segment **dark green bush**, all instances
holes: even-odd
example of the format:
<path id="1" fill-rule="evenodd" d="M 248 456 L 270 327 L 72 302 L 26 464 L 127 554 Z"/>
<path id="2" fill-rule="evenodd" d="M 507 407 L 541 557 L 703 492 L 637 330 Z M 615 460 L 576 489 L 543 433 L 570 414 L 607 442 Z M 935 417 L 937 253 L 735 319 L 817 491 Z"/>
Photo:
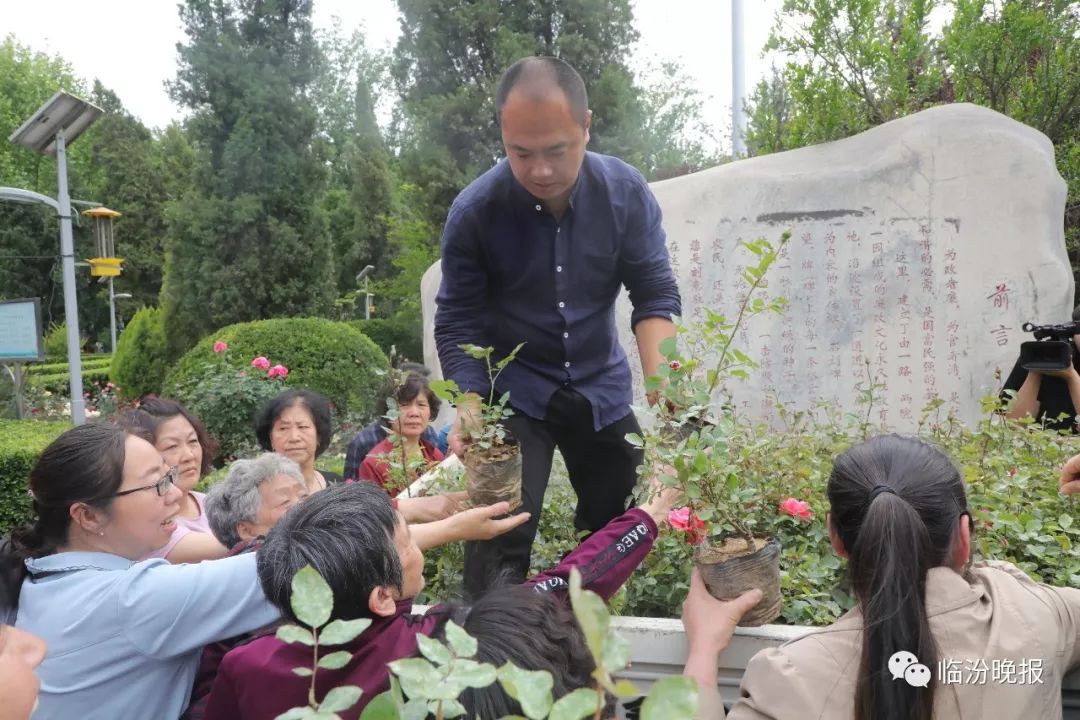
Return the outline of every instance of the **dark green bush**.
<path id="1" fill-rule="evenodd" d="M 166 395 L 190 396 L 209 364 L 224 358 L 230 366 L 238 370 L 250 370 L 252 358 L 264 355 L 272 365 L 281 364 L 290 370 L 284 385 L 312 389 L 325 395 L 332 401 L 338 414 L 352 413 L 369 417 L 373 412 L 376 396 L 388 367 L 387 357 L 372 341 L 347 323 L 314 318 L 264 320 L 227 326 L 204 338 L 182 357 L 167 375 L 163 390 Z M 228 350 L 219 356 L 212 351 L 216 341 L 228 343 Z"/>
<path id="2" fill-rule="evenodd" d="M 56 422 L 0 420 L 0 535 L 6 535 L 11 528 L 26 523 L 31 517 L 31 503 L 28 493 L 28 480 L 30 469 L 40 453 L 53 439 L 71 426 L 67 423 Z"/>
<path id="3" fill-rule="evenodd" d="M 124 399 L 135 400 L 148 393 L 160 393 L 171 359 L 168 353 L 164 327 L 163 312 L 158 308 L 143 308 L 137 311 L 119 338 L 108 375 Z"/>
<path id="4" fill-rule="evenodd" d="M 421 318 L 399 313 L 388 318 L 374 318 L 367 320 L 357 320 L 349 322 L 373 341 L 389 357 L 393 347 L 396 357 L 419 363 L 423 363 L 423 331 Z"/>

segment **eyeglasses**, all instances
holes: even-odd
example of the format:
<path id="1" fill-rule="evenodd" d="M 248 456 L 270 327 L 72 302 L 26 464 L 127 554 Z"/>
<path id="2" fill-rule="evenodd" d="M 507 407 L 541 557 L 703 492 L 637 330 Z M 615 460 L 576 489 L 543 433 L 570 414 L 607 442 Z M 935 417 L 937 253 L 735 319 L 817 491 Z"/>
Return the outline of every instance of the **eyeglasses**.
<path id="1" fill-rule="evenodd" d="M 153 488 L 155 489 L 158 496 L 165 496 L 171 487 L 176 484 L 179 473 L 178 467 L 172 466 L 163 477 L 153 484 L 148 485 L 115 493 L 110 497 L 118 497 Z"/>

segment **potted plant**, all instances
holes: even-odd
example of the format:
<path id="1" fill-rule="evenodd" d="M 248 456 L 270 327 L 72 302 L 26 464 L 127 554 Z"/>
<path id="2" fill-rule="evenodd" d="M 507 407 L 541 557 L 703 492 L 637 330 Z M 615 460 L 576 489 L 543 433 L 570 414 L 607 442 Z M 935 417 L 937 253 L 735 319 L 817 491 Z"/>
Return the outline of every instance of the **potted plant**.
<path id="1" fill-rule="evenodd" d="M 489 382 L 489 391 L 486 399 L 460 389 L 453 380 L 436 380 L 431 383 L 432 390 L 442 399 L 465 413 L 462 426 L 464 446 L 462 461 L 466 469 L 466 488 L 472 505 L 487 505 L 504 501 L 509 503 L 512 511 L 521 505 L 521 457 L 519 445 L 502 422 L 513 413 L 509 406 L 509 392 L 496 397 L 496 380 L 509 363 L 513 361 L 525 343 L 521 343 L 502 359 L 492 364 L 493 348 L 466 344 L 458 347 L 472 358 L 485 361 Z"/>
<path id="2" fill-rule="evenodd" d="M 757 364 L 732 344 L 739 329 L 748 318 L 761 313 L 781 313 L 787 303 L 782 299 L 767 300 L 757 296 L 764 285 L 764 277 L 791 235 L 785 232 L 777 248 L 762 239 L 742 244 L 757 257 L 757 263 L 744 271 L 743 277 L 749 287 L 734 320 L 708 309 L 703 320 L 689 325 L 676 318 L 677 335 L 662 342 L 659 348 L 665 360 L 655 375 L 646 379 L 646 393 L 659 393 L 660 401 L 643 412 L 643 434 L 626 436 L 629 442 L 644 449 L 643 477 L 659 476 L 665 484 L 679 487 L 687 499 L 687 507 L 671 516 L 673 526 L 690 532 L 689 538 L 696 543 L 695 561 L 711 594 L 721 599 L 731 599 L 756 586 L 764 592 L 763 600 L 742 619 L 741 625 L 758 626 L 775 619 L 780 614 L 780 543 L 768 534 L 766 524 L 775 508 L 768 489 L 746 481 L 728 448 L 753 440 L 743 434 L 724 382 L 731 378 L 745 378 Z M 710 356 L 716 356 L 715 364 L 707 361 Z"/>

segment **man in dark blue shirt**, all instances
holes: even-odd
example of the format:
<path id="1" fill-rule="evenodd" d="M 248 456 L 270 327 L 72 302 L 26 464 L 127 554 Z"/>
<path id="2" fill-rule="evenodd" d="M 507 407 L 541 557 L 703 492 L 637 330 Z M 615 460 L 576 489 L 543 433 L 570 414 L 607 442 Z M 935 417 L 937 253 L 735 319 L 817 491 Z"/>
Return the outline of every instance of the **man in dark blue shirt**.
<path id="1" fill-rule="evenodd" d="M 496 359 L 506 356 L 519 342 L 526 344 L 497 380 L 497 393 L 508 392 L 516 414 L 505 423 L 522 449 L 523 509 L 533 514 L 529 522 L 495 540 L 466 546 L 465 590 L 475 596 L 495 577 L 520 583 L 525 577 L 555 448 L 560 449 L 578 499 L 574 523 L 580 530 L 595 531 L 624 511 L 642 457 L 624 438 L 639 427 L 631 410 L 632 376 L 615 327 L 614 305 L 621 286 L 626 285 L 634 308 L 631 321 L 645 375 L 653 375 L 661 358 L 658 343 L 676 332 L 670 316 L 680 314 L 680 298 L 667 253 L 659 206 L 640 172 L 616 158 L 586 152 L 591 118 L 584 83 L 571 66 L 554 58 L 526 58 L 509 67 L 500 82 L 495 100 L 507 158 L 469 185 L 451 205 L 442 240 L 442 283 L 438 294 L 434 333 L 443 374 L 463 389 L 484 397 L 489 391 L 485 364 L 465 355 L 458 346 L 465 343 L 494 347 Z M 463 418 L 472 416 L 460 407 L 450 438 L 450 450 L 462 455 Z"/>

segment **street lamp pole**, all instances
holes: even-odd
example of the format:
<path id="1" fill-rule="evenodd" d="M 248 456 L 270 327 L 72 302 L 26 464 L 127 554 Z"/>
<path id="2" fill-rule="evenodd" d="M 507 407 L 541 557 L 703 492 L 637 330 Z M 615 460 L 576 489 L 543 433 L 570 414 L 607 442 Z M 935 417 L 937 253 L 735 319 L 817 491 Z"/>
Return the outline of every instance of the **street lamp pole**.
<path id="1" fill-rule="evenodd" d="M 77 426 L 85 423 L 85 406 L 81 365 L 81 354 L 74 266 L 74 248 L 71 218 L 71 204 L 68 189 L 65 128 L 61 127 L 55 135 L 55 144 L 58 166 L 58 214 L 60 222 L 62 271 L 64 295 L 65 321 L 67 336 L 71 416 L 73 424 Z"/>
<path id="2" fill-rule="evenodd" d="M 10 141 L 41 154 L 56 154 L 58 166 L 58 196 L 55 203 L 36 194 L 7 188 L 2 189 L 7 197 L 24 202 L 30 201 L 43 202 L 56 208 L 60 224 L 63 287 L 68 350 L 71 418 L 75 425 L 85 424 L 85 408 L 82 379 L 74 266 L 74 246 L 71 221 L 71 202 L 68 189 L 66 148 L 68 143 L 72 142 L 102 114 L 102 109 L 60 90 L 8 137 Z"/>
<path id="3" fill-rule="evenodd" d="M 117 327 L 115 307 L 115 300 L 127 298 L 131 298 L 132 294 L 126 293 L 113 294 L 113 278 L 109 277 L 110 316 L 111 346 L 110 345 L 111 353 L 115 354 L 117 342 Z"/>

